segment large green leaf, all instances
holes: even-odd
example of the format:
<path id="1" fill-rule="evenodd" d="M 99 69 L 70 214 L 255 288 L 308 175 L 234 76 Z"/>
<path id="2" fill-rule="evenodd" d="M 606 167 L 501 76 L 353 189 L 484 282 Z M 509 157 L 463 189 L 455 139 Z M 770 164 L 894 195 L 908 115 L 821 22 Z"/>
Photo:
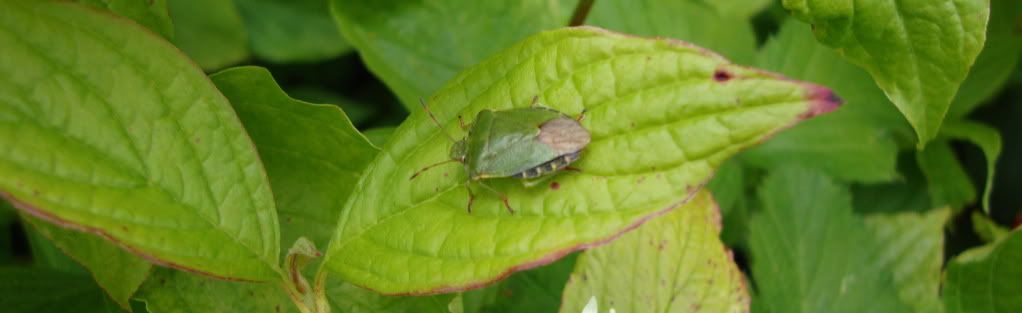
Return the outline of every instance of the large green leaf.
<path id="1" fill-rule="evenodd" d="M 975 211 L 970 214 L 971 223 L 972 221 L 973 230 L 979 237 L 979 238 L 985 242 L 992 242 L 1005 237 L 1011 232 L 1007 227 L 998 224 L 988 216 L 978 211 Z"/>
<path id="2" fill-rule="evenodd" d="M 950 216 L 950 209 L 945 207 L 924 213 L 911 212 L 892 214 L 875 214 L 866 217 L 866 224 L 882 247 L 881 252 L 872 260 L 892 269 L 899 296 L 903 302 L 912 306 L 915 312 L 924 313 L 935 313 L 941 310 L 939 294 L 942 271 L 944 244 L 944 226 Z"/>
<path id="3" fill-rule="evenodd" d="M 168 39 L 173 38 L 174 31 L 174 27 L 169 15 L 167 7 L 166 0 L 78 0 L 78 2 L 105 9 L 117 14 L 133 20 L 138 23 Z"/>
<path id="4" fill-rule="evenodd" d="M 592 141 L 577 164 L 581 171 L 562 173 L 541 187 L 529 188 L 512 179 L 498 179 L 489 184 L 507 195 L 517 214 L 509 216 L 498 197 L 478 187 L 472 213 L 466 212 L 468 194 L 462 167 L 456 164 L 436 168 L 410 181 L 411 174 L 427 165 L 448 159 L 449 142 L 420 110 L 399 127 L 366 172 L 343 211 L 332 242 L 326 254 L 325 267 L 352 283 L 385 293 L 436 293 L 480 286 L 515 271 L 548 263 L 570 252 L 600 243 L 632 228 L 651 217 L 681 205 L 709 180 L 715 168 L 731 155 L 800 120 L 834 109 L 840 103 L 827 88 L 791 80 L 761 70 L 739 67 L 698 47 L 668 39 L 644 39 L 584 26 L 540 33 L 460 74 L 430 99 L 432 110 L 449 134 L 465 135 L 458 127 L 457 115 L 469 121 L 482 109 L 505 109 L 529 106 L 535 96 L 545 105 L 574 116 L 587 109 L 582 125 L 592 133 Z"/>
<path id="5" fill-rule="evenodd" d="M 333 15 L 341 31 L 356 49 L 370 70 L 390 88 L 410 111 L 420 111 L 418 99 L 431 95 L 459 72 L 522 39 L 539 31 L 566 25 L 577 0 L 561 0 L 485 1 L 462 0 L 426 2 L 414 0 L 374 1 L 351 1 L 331 0 Z"/>
<path id="6" fill-rule="evenodd" d="M 585 24 L 634 35 L 645 36 L 660 36 L 684 40 L 714 51 L 739 64 L 752 64 L 755 58 L 755 35 L 750 24 L 744 17 L 727 15 L 722 12 L 718 13 L 712 5 L 690 0 L 633 0 L 631 1 L 596 1 Z"/>
<path id="7" fill-rule="evenodd" d="M 313 62 L 334 57 L 351 49 L 350 45 L 342 38 L 329 13 L 329 0 L 236 0 L 237 7 L 244 19 L 248 32 L 253 52 L 258 57 L 274 62 Z"/>
<path id="8" fill-rule="evenodd" d="M 580 313 L 591 297 L 595 297 L 600 308 L 611 308 L 620 312 L 749 312 L 749 295 L 741 272 L 733 261 L 731 253 L 718 239 L 721 230 L 720 217 L 717 206 L 708 192 L 701 192 L 687 204 L 652 221 L 635 231 L 624 235 L 606 246 L 589 250 L 581 254 L 564 293 L 564 300 L 560 313 Z"/>
<path id="9" fill-rule="evenodd" d="M 982 51 L 977 58 L 968 76 L 962 85 L 950 107 L 948 114 L 949 119 L 959 119 L 990 99 L 1005 86 L 1012 74 L 1017 71 L 1017 65 L 1022 57 L 1022 31 L 1020 31 L 1018 21 L 1022 20 L 1022 7 L 1017 0 L 991 0 L 990 17 L 987 33 L 987 39 Z"/>
<path id="10" fill-rule="evenodd" d="M 968 121 L 954 121 L 947 124 L 941 131 L 941 135 L 954 139 L 965 140 L 975 144 L 981 149 L 985 156 L 987 165 L 987 171 L 985 184 L 985 188 L 983 193 L 982 204 L 984 211 L 989 212 L 990 208 L 990 198 L 993 188 L 994 177 L 997 161 L 1000 155 L 1002 148 L 1002 142 L 1000 134 L 998 130 L 990 126 L 976 122 Z"/>
<path id="11" fill-rule="evenodd" d="M 797 168 L 782 168 L 768 176 L 759 190 L 764 209 L 754 214 L 750 222 L 749 244 L 752 262 L 752 274 L 758 288 L 753 307 L 758 312 L 907 312 L 912 309 L 900 300 L 890 264 L 875 261 L 888 249 L 872 233 L 862 218 L 853 214 L 850 191 L 826 176 L 814 171 Z"/>
<path id="12" fill-rule="evenodd" d="M 268 71 L 258 67 L 239 67 L 225 70 L 211 76 L 212 80 L 233 106 L 255 144 L 266 169 L 274 194 L 281 223 L 281 242 L 289 244 L 304 236 L 320 247 L 326 246 L 335 227 L 340 211 L 366 166 L 378 152 L 352 125 L 341 109 L 334 105 L 313 104 L 292 99 L 279 88 Z"/>
<path id="13" fill-rule="evenodd" d="M 132 23 L 70 3 L 4 1 L 0 23 L 0 71 L 6 79 L 0 89 L 0 193 L 23 211 L 50 221 L 97 233 L 156 263 L 226 277 L 256 280 L 277 278 L 278 228 L 271 192 L 256 151 L 227 102 L 201 72 L 168 43 Z"/>
<path id="14" fill-rule="evenodd" d="M 248 44 L 246 31 L 241 16 L 232 0 L 169 0 L 168 5 L 174 28 L 174 37 L 172 42 L 176 45 L 205 70 L 216 70 L 242 61 L 248 57 Z"/>
<path id="15" fill-rule="evenodd" d="M 69 312 L 94 313 L 110 313 L 123 312 L 112 302 L 108 301 L 102 290 L 87 275 L 67 273 L 53 270 L 10 267 L 0 268 L 0 308 L 9 313 Z"/>
<path id="16" fill-rule="evenodd" d="M 946 274 L 946 280 L 943 288 L 944 304 L 947 313 L 1006 313 L 1022 311 L 1022 297 L 1018 296 L 1022 289 L 1022 267 L 1018 266 L 1022 263 L 1022 230 L 1017 229 L 1006 237 L 988 245 L 964 252 L 949 263 Z"/>
<path id="17" fill-rule="evenodd" d="M 130 298 L 147 277 L 151 268 L 151 264 L 127 252 L 108 241 L 94 235 L 61 228 L 29 216 L 25 216 L 25 220 L 37 231 L 47 238 L 62 251 L 84 267 L 90 272 L 95 280 L 117 304 L 126 309 L 130 308 Z"/>
<path id="18" fill-rule="evenodd" d="M 989 13 L 989 0 L 783 0 L 783 4 L 799 18 L 813 25 L 816 36 L 820 41 L 836 49 L 851 62 L 866 69 L 915 128 L 920 146 L 936 136 L 952 100 L 984 44 Z"/>
<path id="19" fill-rule="evenodd" d="M 892 180 L 898 176 L 896 165 L 898 147 L 896 139 L 907 137 L 906 141 L 912 141 L 911 128 L 864 71 L 846 62 L 835 52 L 812 39 L 808 26 L 793 20 L 789 20 L 782 25 L 778 35 L 770 40 L 760 52 L 758 65 L 794 78 L 822 84 L 832 88 L 848 102 L 832 114 L 808 121 L 781 133 L 775 138 L 743 154 L 743 160 L 754 166 L 768 168 L 794 163 L 824 171 L 831 176 L 842 180 L 864 182 L 879 182 Z"/>

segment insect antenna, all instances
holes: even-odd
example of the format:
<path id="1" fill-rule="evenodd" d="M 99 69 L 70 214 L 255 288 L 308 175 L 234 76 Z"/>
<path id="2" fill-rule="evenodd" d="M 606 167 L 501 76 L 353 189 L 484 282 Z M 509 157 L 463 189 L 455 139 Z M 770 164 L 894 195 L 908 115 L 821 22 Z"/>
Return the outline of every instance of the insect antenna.
<path id="1" fill-rule="evenodd" d="M 429 109 L 425 101 L 421 98 L 419 99 L 420 103 L 425 111 L 433 122 L 445 136 L 453 142 L 457 141 L 449 134 L 448 134 L 432 113 Z"/>
<path id="2" fill-rule="evenodd" d="M 453 162 L 461 162 L 461 160 L 455 159 L 451 159 L 432 164 L 427 166 L 417 171 L 412 175 L 410 176 L 409 180 L 411 180 L 415 178 L 424 172 L 437 166 L 442 165 Z"/>

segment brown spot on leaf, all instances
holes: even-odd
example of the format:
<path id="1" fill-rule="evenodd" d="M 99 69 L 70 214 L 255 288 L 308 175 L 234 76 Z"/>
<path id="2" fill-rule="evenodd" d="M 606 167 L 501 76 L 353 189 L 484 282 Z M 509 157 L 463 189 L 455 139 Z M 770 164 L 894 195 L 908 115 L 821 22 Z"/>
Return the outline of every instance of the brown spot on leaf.
<path id="1" fill-rule="evenodd" d="M 551 182 L 550 187 L 553 190 L 558 190 L 560 188 L 560 184 L 557 182 Z"/>
<path id="2" fill-rule="evenodd" d="M 721 82 L 725 82 L 731 79 L 734 76 L 729 72 L 728 71 L 721 69 L 717 69 L 719 70 L 716 70 L 713 77 L 715 81 Z"/>

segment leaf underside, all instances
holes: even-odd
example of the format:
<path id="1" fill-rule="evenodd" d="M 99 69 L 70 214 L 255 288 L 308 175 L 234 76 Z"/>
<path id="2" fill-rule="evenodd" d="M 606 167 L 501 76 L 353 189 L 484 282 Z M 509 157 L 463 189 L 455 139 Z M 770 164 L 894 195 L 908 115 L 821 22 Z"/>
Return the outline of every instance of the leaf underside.
<path id="1" fill-rule="evenodd" d="M 421 112 L 414 113 L 395 133 L 369 167 L 346 206 L 326 256 L 325 267 L 351 283 L 389 294 L 446 292 L 480 286 L 516 271 L 548 263 L 570 252 L 601 243 L 657 214 L 680 205 L 707 182 L 716 167 L 731 155 L 800 120 L 835 108 L 840 102 L 828 89 L 753 69 L 737 66 L 703 49 L 674 40 L 631 37 L 589 27 L 544 31 L 461 73 L 429 100 L 433 112 L 455 138 L 465 135 L 456 124 L 459 114 L 469 122 L 479 110 L 525 107 L 538 95 L 541 103 L 573 116 L 587 110 L 582 123 L 591 133 L 593 139 L 576 164 L 582 171 L 558 173 L 548 185 L 526 188 L 512 179 L 495 179 L 487 183 L 508 196 L 516 214 L 508 216 L 498 197 L 478 187 L 472 213 L 466 212 L 465 175 L 459 165 L 440 166 L 410 181 L 411 174 L 427 165 L 445 160 L 451 144 Z"/>

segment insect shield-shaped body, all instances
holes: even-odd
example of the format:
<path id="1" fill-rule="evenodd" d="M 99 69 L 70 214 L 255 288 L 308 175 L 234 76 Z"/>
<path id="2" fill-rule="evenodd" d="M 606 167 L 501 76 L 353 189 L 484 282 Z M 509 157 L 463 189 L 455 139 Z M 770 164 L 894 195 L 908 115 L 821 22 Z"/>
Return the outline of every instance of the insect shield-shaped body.
<path id="1" fill-rule="evenodd" d="M 468 132 L 465 138 L 455 141 L 450 150 L 450 160 L 429 166 L 415 173 L 412 178 L 436 165 L 452 162 L 459 162 L 463 164 L 469 180 L 466 186 L 469 192 L 468 212 L 471 208 L 474 197 L 469 183 L 474 182 L 500 196 L 509 212 L 513 213 L 506 196 L 485 184 L 485 179 L 502 178 L 532 179 L 559 172 L 569 166 L 573 162 L 579 159 L 581 152 L 590 142 L 590 134 L 577 120 L 551 108 L 536 106 L 535 98 L 532 107 L 503 110 L 483 110 L 478 113 L 473 124 L 468 126 L 462 125 Z M 424 108 L 437 125 L 440 126 L 423 102 Z"/>

